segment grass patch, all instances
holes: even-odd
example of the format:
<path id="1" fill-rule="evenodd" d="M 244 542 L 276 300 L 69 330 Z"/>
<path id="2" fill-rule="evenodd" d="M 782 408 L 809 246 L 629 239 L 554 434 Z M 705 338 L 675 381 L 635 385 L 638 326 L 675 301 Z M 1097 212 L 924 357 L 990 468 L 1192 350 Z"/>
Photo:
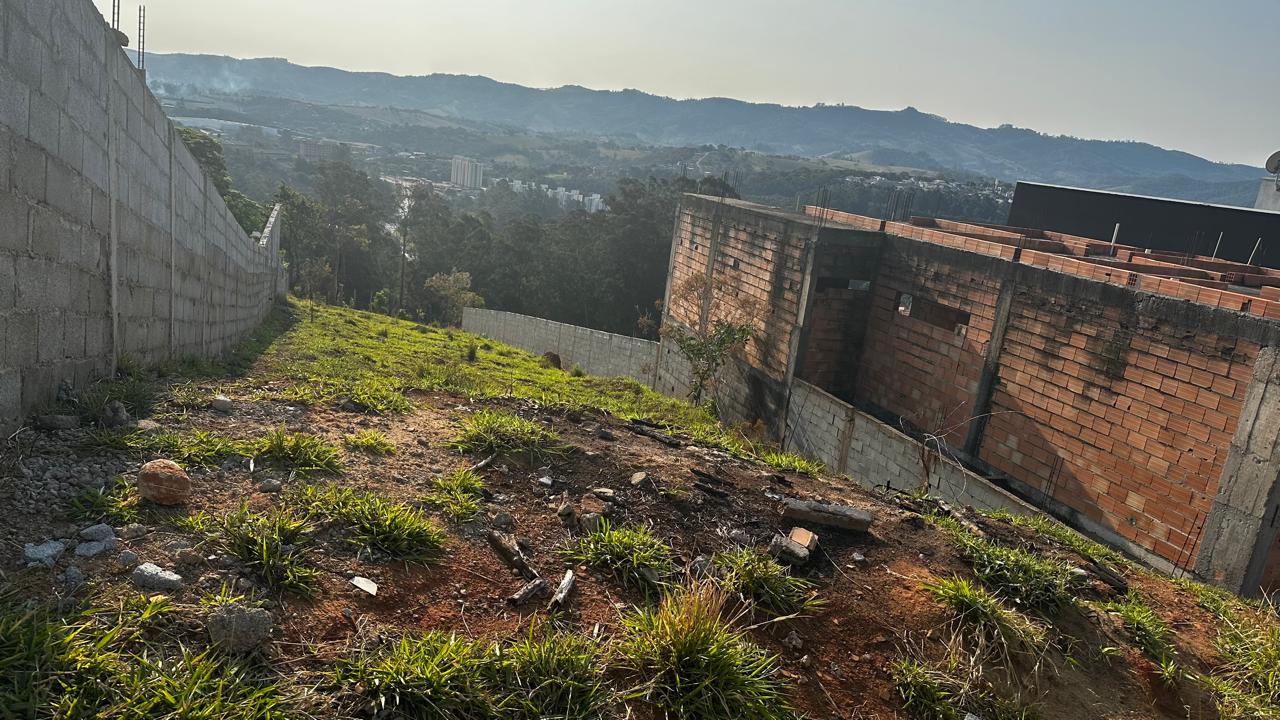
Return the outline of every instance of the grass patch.
<path id="1" fill-rule="evenodd" d="M 282 429 L 276 429 L 257 441 L 251 441 L 247 446 L 253 457 L 279 466 L 304 473 L 323 472 L 337 474 L 343 471 L 340 450 L 317 436 L 306 433 L 289 433 Z"/>
<path id="2" fill-rule="evenodd" d="M 1166 622 L 1150 608 L 1135 590 L 1130 590 L 1121 600 L 1109 602 L 1102 605 L 1102 609 L 1118 618 L 1125 630 L 1144 655 L 1163 668 L 1171 666 L 1176 655 L 1176 649 L 1172 641 L 1173 632 Z"/>
<path id="3" fill-rule="evenodd" d="M 642 528 L 615 528 L 607 521 L 601 520 L 595 530 L 573 542 L 561 552 L 567 559 L 609 571 L 626 585 L 651 590 L 661 583 L 674 569 L 671 558 L 671 547 Z"/>
<path id="4" fill-rule="evenodd" d="M 961 720 L 971 715 L 988 720 L 1031 720 L 1038 716 L 1033 708 L 995 694 L 974 665 L 966 662 L 957 653 L 952 653 L 942 663 L 930 664 L 907 658 L 897 659 L 890 668 L 894 688 L 909 715 L 920 720 Z"/>
<path id="5" fill-rule="evenodd" d="M 813 477 L 817 477 L 825 470 L 825 466 L 821 463 L 809 460 L 793 453 L 785 453 L 768 450 L 756 455 L 760 461 L 778 470 L 803 474 Z"/>
<path id="6" fill-rule="evenodd" d="M 1022 516 L 1003 510 L 992 511 L 984 514 L 988 517 L 1032 530 L 1075 552 L 1081 556 L 1097 564 L 1115 569 L 1125 567 L 1128 563 L 1120 553 L 1090 540 L 1057 521 L 1044 515 Z"/>
<path id="7" fill-rule="evenodd" d="M 1217 617 L 1217 634 L 1214 645 L 1222 659 L 1209 675 L 1198 678 L 1214 693 L 1220 716 L 1226 720 L 1239 720 L 1280 717 L 1280 624 L 1271 601 L 1260 601 L 1261 608 L 1226 591 L 1187 580 L 1174 581 L 1196 596 L 1199 603 Z"/>
<path id="8" fill-rule="evenodd" d="M 814 583 L 806 579 L 792 576 L 789 570 L 772 559 L 750 548 L 739 548 L 715 554 L 712 561 L 719 572 L 718 583 L 726 590 L 775 616 L 789 616 L 809 613 L 821 607 L 822 603 L 817 596 Z"/>
<path id="9" fill-rule="evenodd" d="M 374 430 L 363 430 L 355 433 L 344 435 L 344 444 L 349 448 L 373 455 L 386 456 L 394 454 L 396 450 L 395 444 L 382 432 Z"/>
<path id="10" fill-rule="evenodd" d="M 73 519 L 85 523 L 96 523 L 103 522 L 115 526 L 139 522 L 142 516 L 140 505 L 141 499 L 134 482 L 123 476 L 119 476 L 108 486 L 87 489 L 72 499 L 70 505 L 70 514 Z"/>
<path id="11" fill-rule="evenodd" d="M 424 497 L 424 501 L 436 507 L 453 522 L 458 523 L 470 522 L 483 511 L 484 485 L 482 478 L 470 469 L 460 469 L 447 476 L 433 480 L 434 491 Z"/>
<path id="12" fill-rule="evenodd" d="M 357 688 L 373 712 L 390 711 L 399 717 L 467 720 L 492 717 L 499 700 L 489 685 L 492 660 L 481 644 L 454 635 L 433 631 L 420 636 L 404 638 L 380 650 L 340 662 L 334 678 L 341 685 Z"/>
<path id="13" fill-rule="evenodd" d="M 1075 604 L 1080 582 L 1067 565 L 1044 558 L 1023 549 L 1006 547 L 973 535 L 957 526 L 946 530 L 983 585 L 1004 599 L 1027 610 L 1047 612 Z"/>
<path id="14" fill-rule="evenodd" d="M 462 452 L 478 455 L 498 454 L 504 456 L 525 458 L 533 465 L 565 455 L 569 448 L 562 444 L 558 435 L 539 424 L 510 413 L 485 409 L 470 415 L 461 422 L 461 432 L 449 445 Z"/>
<path id="15" fill-rule="evenodd" d="M 396 560 L 411 562 L 425 562 L 437 556 L 445 544 L 446 534 L 421 512 L 404 504 L 389 502 L 371 493 L 361 492 L 330 484 L 301 486 L 290 498 L 311 515 L 343 526 L 349 542 L 365 552 Z"/>
<path id="16" fill-rule="evenodd" d="M 95 423 L 103 417 L 106 406 L 115 400 L 121 402 L 132 417 L 137 418 L 149 416 L 153 412 L 159 395 L 154 381 L 146 378 L 121 375 L 115 379 L 98 382 L 81 391 L 74 404 L 75 413 L 86 423 Z"/>
<path id="17" fill-rule="evenodd" d="M 797 717 L 786 701 L 786 690 L 774 657 L 745 638 L 723 617 L 727 594 L 710 583 L 688 589 L 682 588 L 664 597 L 657 608 L 639 610 L 623 619 L 624 633 L 618 649 L 621 666 L 639 678 L 639 685 L 627 693 L 628 697 L 652 703 L 662 713 L 677 720 L 720 720 L 727 717 L 757 720 L 791 720 Z"/>
<path id="18" fill-rule="evenodd" d="M 661 395 L 632 380 L 621 378 L 600 378 L 543 367 L 538 356 L 498 343 L 491 343 L 492 352 L 479 352 L 473 364 L 462 359 L 469 344 L 489 342 L 469 333 L 436 329 L 360 311 L 293 300 L 290 305 L 296 324 L 272 343 L 260 360 L 255 376 L 285 384 L 278 397 L 303 395 L 311 402 L 345 395 L 358 401 L 357 383 L 372 381 L 383 389 L 408 389 L 451 393 L 478 400 L 500 397 L 523 399 L 547 408 L 580 408 L 606 412 L 622 420 L 643 419 L 661 426 L 671 433 L 685 435 L 745 458 L 751 458 L 751 447 L 740 434 L 722 428 L 706 409 Z M 385 338 L 377 335 L 380 328 L 386 328 Z"/>
<path id="19" fill-rule="evenodd" d="M 601 661 L 596 643 L 578 636 L 562 633 L 549 633 L 539 636 L 532 628 L 529 635 L 522 640 L 496 652 L 500 658 L 499 664 L 500 686 L 509 692 L 502 717 L 517 720 L 592 720 L 602 717 L 608 694 L 603 686 Z"/>
<path id="20" fill-rule="evenodd" d="M 308 563 L 306 544 L 314 528 L 307 520 L 285 509 L 279 509 L 265 513 L 251 512 L 243 504 L 240 509 L 227 514 L 214 526 L 213 535 L 229 553 L 238 559 L 259 578 L 272 588 L 287 590 L 310 596 L 317 590 L 320 571 Z"/>
<path id="21" fill-rule="evenodd" d="M 957 621 L 979 635 L 980 642 L 992 642 L 1007 652 L 1011 649 L 1036 652 L 1047 646 L 1048 634 L 1044 627 L 1020 613 L 1007 607 L 999 597 L 982 587 L 962 578 L 954 577 L 925 585 L 925 589 L 942 605 L 953 613 Z"/>
<path id="22" fill-rule="evenodd" d="M 156 655 L 147 648 L 147 639 L 173 607 L 162 598 L 133 597 L 113 610 L 96 610 L 63 618 L 45 607 L 25 608 L 12 598 L 0 598 L 0 712 L 4 717 L 105 718 L 144 720 L 155 718 L 200 718 L 204 720 L 288 720 L 304 717 L 288 694 L 256 670 L 219 655 L 181 650 L 178 654 Z"/>
<path id="23" fill-rule="evenodd" d="M 603 690 L 602 670 L 595 644 L 585 639 L 565 634 L 536 635 L 532 629 L 528 637 L 516 643 L 487 645 L 437 631 L 402 639 L 340 663 L 334 678 L 339 684 L 356 689 L 373 711 L 391 711 L 396 717 L 464 720 L 496 718 L 515 720 L 587 720 L 602 717 L 607 693 Z"/>
<path id="24" fill-rule="evenodd" d="M 406 413 L 413 409 L 412 403 L 403 395 L 401 387 L 396 382 L 373 378 L 369 378 L 354 382 L 345 387 L 345 394 L 358 408 L 381 415 Z"/>

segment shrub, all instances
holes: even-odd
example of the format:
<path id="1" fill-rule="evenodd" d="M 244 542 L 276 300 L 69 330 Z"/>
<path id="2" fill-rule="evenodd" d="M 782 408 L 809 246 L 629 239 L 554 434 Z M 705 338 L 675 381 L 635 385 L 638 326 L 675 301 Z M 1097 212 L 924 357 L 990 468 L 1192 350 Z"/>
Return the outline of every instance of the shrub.
<path id="1" fill-rule="evenodd" d="M 434 558 L 445 543 L 445 533 L 422 513 L 404 504 L 388 502 L 370 493 L 360 492 L 330 484 L 322 486 L 302 486 L 291 498 L 312 515 L 344 525 L 350 542 L 363 550 L 397 560 L 421 562 Z"/>
<path id="2" fill-rule="evenodd" d="M 673 569 L 670 546 L 660 540 L 642 528 L 615 528 L 607 521 L 601 520 L 595 530 L 571 543 L 562 553 L 568 559 L 609 571 L 626 584 L 649 590 L 657 586 Z"/>
<path id="3" fill-rule="evenodd" d="M 470 522 L 483 510 L 484 487 L 483 480 L 475 473 L 468 469 L 460 469 L 443 478 L 437 478 L 433 481 L 434 491 L 425 496 L 424 501 L 437 507 L 454 522 Z"/>
<path id="4" fill-rule="evenodd" d="M 495 453 L 501 455 L 526 457 L 530 463 L 537 463 L 566 454 L 569 449 L 560 443 L 558 435 L 536 423 L 505 412 L 489 410 L 482 410 L 463 420 L 461 434 L 449 444 L 454 448 L 466 453 L 479 454 Z"/>
<path id="5" fill-rule="evenodd" d="M 785 689 L 775 659 L 731 627 L 723 615 L 727 595 L 713 585 L 703 584 L 690 589 L 683 588 L 665 596 L 656 609 L 643 609 L 623 618 L 624 635 L 618 650 L 621 665 L 639 678 L 640 684 L 627 695 L 646 700 L 674 720 L 720 720 L 731 717 L 746 720 L 790 720 L 797 717 L 785 700 Z"/>
<path id="6" fill-rule="evenodd" d="M 777 616 L 795 615 L 813 611 L 822 605 L 816 595 L 813 583 L 806 579 L 793 577 L 788 570 L 772 559 L 750 548 L 740 548 L 716 554 L 712 561 L 720 573 L 718 583 L 726 590 Z"/>

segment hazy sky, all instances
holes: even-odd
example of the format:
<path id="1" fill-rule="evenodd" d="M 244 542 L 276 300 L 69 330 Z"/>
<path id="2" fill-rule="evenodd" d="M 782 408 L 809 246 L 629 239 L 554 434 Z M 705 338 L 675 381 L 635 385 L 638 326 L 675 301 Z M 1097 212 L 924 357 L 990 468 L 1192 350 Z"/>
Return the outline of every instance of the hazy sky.
<path id="1" fill-rule="evenodd" d="M 635 88 L 672 97 L 722 96 L 787 104 L 844 103 L 879 109 L 911 107 L 982 127 L 1009 123 L 1046 132 L 1107 139 L 1139 139 L 1224 161 L 1261 165 L 1280 142 L 1280 0 L 789 0 L 631 0 L 148 0 L 148 50 L 286 58 L 297 63 L 406 74 L 461 73 L 540 87 L 574 84 L 603 89 Z M 124 29 L 134 35 L 138 0 L 123 0 Z M 110 0 L 94 0 L 109 11 Z"/>

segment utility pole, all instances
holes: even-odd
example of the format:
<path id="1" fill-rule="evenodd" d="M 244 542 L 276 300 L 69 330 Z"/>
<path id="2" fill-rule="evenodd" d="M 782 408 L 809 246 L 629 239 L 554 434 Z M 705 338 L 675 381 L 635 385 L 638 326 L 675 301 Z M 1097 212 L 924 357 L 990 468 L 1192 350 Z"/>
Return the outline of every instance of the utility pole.
<path id="1" fill-rule="evenodd" d="M 401 241 L 402 241 L 400 264 L 400 281 L 399 298 L 397 303 L 396 314 L 398 317 L 402 314 L 404 306 L 405 282 L 407 258 L 407 238 L 408 234 L 407 221 L 408 213 L 406 209 L 405 217 L 400 226 Z"/>

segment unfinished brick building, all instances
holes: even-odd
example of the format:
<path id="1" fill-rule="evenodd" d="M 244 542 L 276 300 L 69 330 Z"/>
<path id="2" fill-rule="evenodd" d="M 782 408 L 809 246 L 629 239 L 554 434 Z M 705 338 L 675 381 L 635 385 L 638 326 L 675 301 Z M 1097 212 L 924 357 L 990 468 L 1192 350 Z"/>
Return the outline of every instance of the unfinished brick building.
<path id="1" fill-rule="evenodd" d="M 760 421 L 789 448 L 807 449 L 840 471 L 853 466 L 851 440 L 852 410 L 926 439 L 987 480 L 1161 569 L 1187 571 L 1244 593 L 1280 587 L 1280 553 L 1276 553 L 1280 449 L 1280 272 L 1207 258 L 1155 253 L 1064 234 L 916 218 L 903 224 L 808 207 L 803 214 L 703 196 L 687 196 L 675 225 L 665 322 L 697 329 L 724 317 L 749 315 L 756 330 L 741 359 L 722 378 L 716 398 L 721 410 L 736 421 Z M 796 438 L 807 403 L 821 403 L 838 427 L 823 438 Z M 659 360 L 658 389 L 677 392 L 681 375 L 666 346 Z M 893 484 L 876 477 L 857 477 L 865 485 Z"/>

